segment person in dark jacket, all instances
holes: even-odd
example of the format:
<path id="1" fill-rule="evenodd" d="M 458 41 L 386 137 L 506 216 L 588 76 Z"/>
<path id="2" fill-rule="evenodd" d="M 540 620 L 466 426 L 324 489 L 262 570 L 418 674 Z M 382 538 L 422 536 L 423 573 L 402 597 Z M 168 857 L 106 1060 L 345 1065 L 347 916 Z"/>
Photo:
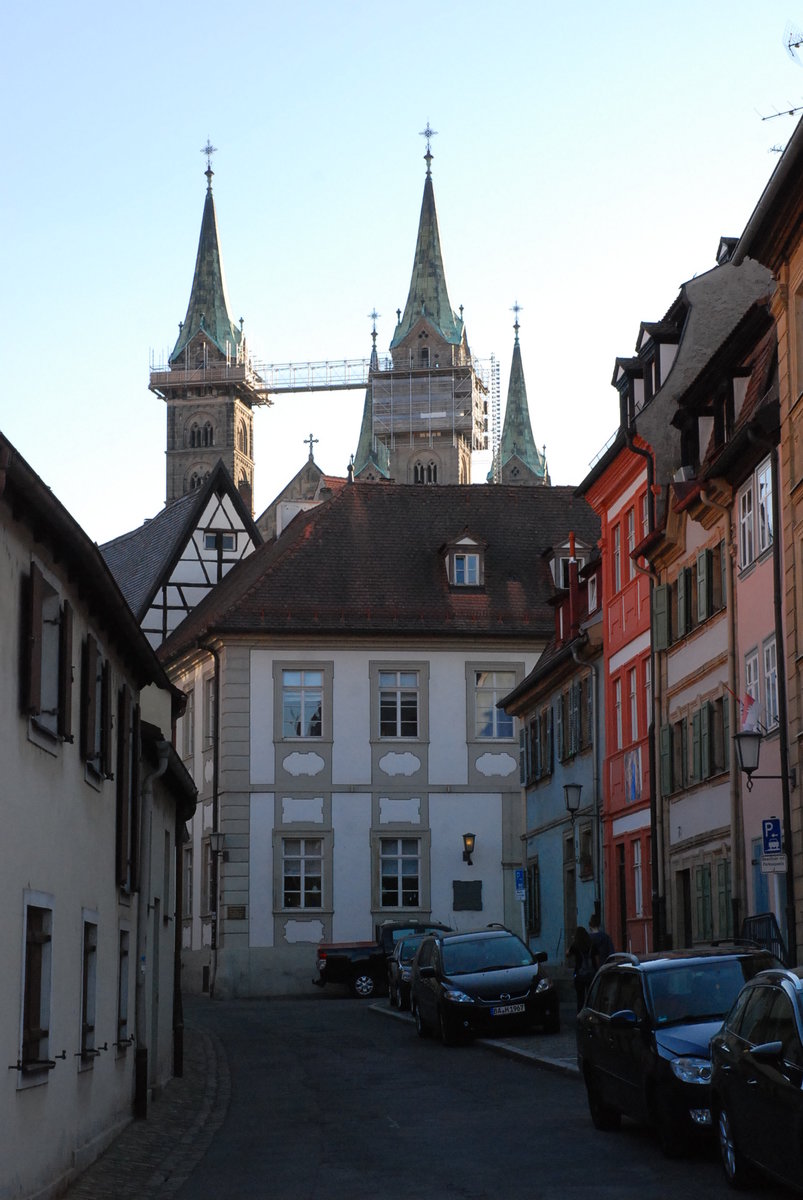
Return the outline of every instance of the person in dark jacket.
<path id="1" fill-rule="evenodd" d="M 573 940 L 567 952 L 567 959 L 573 960 L 573 974 L 578 1013 L 583 1006 L 588 987 L 595 973 L 595 968 L 593 962 L 591 937 L 587 929 L 582 926 L 578 926 Z"/>
<path id="2" fill-rule="evenodd" d="M 614 951 L 614 945 L 608 933 L 602 928 L 599 915 L 595 912 L 590 918 L 589 925 L 592 959 L 595 972 L 601 966 Z"/>

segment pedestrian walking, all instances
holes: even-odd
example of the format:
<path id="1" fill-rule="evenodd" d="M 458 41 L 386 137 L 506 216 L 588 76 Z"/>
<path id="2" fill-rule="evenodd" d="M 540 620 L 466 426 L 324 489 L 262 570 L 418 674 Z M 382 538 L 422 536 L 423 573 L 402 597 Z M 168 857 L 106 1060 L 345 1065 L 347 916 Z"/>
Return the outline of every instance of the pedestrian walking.
<path id="1" fill-rule="evenodd" d="M 573 961 L 573 977 L 576 994 L 577 1012 L 583 1007 L 588 987 L 595 973 L 595 968 L 593 962 L 591 937 L 587 929 L 582 926 L 578 926 L 573 940 L 567 952 L 567 958 Z"/>
<path id="2" fill-rule="evenodd" d="M 601 966 L 614 951 L 614 946 L 610 935 L 602 928 L 599 914 L 595 912 L 589 919 L 589 932 L 591 943 L 592 960 L 595 972 Z"/>

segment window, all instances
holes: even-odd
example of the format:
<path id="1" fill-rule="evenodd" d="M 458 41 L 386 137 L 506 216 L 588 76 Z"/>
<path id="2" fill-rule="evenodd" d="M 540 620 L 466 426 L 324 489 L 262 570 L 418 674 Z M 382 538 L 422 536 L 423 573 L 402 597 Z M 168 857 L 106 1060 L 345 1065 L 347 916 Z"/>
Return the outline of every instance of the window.
<path id="1" fill-rule="evenodd" d="M 557 586 L 565 590 L 569 589 L 570 583 L 570 565 L 573 560 L 577 564 L 578 574 L 585 564 L 585 558 L 582 556 L 577 556 L 573 559 L 568 556 L 560 556 L 557 561 L 557 574 L 555 580 Z"/>
<path id="2" fill-rule="evenodd" d="M 713 937 L 712 901 L 711 892 L 711 873 L 710 864 L 704 864 L 695 868 L 696 929 L 695 934 L 697 940 L 710 941 Z"/>
<path id="3" fill-rule="evenodd" d="M 214 550 L 220 549 L 226 551 L 234 551 L 236 547 L 236 538 L 234 532 L 210 531 L 204 532 L 204 545 L 205 549 Z"/>
<path id="4" fill-rule="evenodd" d="M 90 918 L 85 913 L 83 925 L 82 962 L 81 1020 L 80 1057 L 84 1066 L 99 1053 L 95 1048 L 95 1022 L 97 966 L 97 917 Z"/>
<path id="5" fill-rule="evenodd" d="M 216 734 L 217 710 L 216 676 L 212 675 L 205 677 L 203 683 L 204 709 L 203 717 L 204 749 L 208 750 L 212 748 Z"/>
<path id="6" fill-rule="evenodd" d="M 192 918 L 194 885 L 193 874 L 193 849 L 190 845 L 183 849 L 182 878 L 182 914 L 184 919 Z"/>
<path id="7" fill-rule="evenodd" d="M 672 790 L 677 790 L 685 787 L 689 780 L 688 757 L 688 728 L 686 718 L 682 718 L 672 726 L 672 767 L 671 782 Z"/>
<path id="8" fill-rule="evenodd" d="M 49 1065 L 49 1037 L 52 945 L 52 909 L 44 898 L 31 893 L 25 902 L 25 960 L 24 964 L 22 1040 L 20 1062 L 23 1070 L 47 1069 Z"/>
<path id="9" fill-rule="evenodd" d="M 643 916 L 643 890 L 642 867 L 642 851 L 641 842 L 637 840 L 633 842 L 633 868 L 634 890 L 634 908 L 635 916 Z"/>
<path id="10" fill-rule="evenodd" d="M 496 707 L 497 703 L 514 688 L 516 677 L 513 671 L 478 671 L 474 671 L 475 701 L 475 735 L 479 738 L 513 738 L 513 717 Z"/>
<path id="11" fill-rule="evenodd" d="M 24 624 L 23 633 L 23 670 L 21 700 L 23 711 L 31 716 L 36 726 L 55 738 L 72 741 L 71 714 L 73 612 L 68 602 L 60 603 L 58 593 L 46 580 L 36 564 L 32 562 L 23 603 Z"/>
<path id="12" fill-rule="evenodd" d="M 649 502 L 648 493 L 646 492 L 642 495 L 641 502 L 641 527 L 642 538 L 646 538 L 649 532 Z"/>
<path id="13" fill-rule="evenodd" d="M 216 869 L 215 856 L 212 851 L 210 839 L 206 837 L 202 842 L 201 887 L 201 912 L 206 915 L 213 914 L 216 910 Z"/>
<path id="14" fill-rule="evenodd" d="M 541 932 L 540 878 L 538 857 L 528 863 L 526 869 L 526 915 L 527 933 L 535 935 Z"/>
<path id="15" fill-rule="evenodd" d="M 415 463 L 413 471 L 415 483 L 430 484 L 437 483 L 437 475 L 438 471 L 437 464 L 433 459 L 426 464 L 419 461 Z"/>
<path id="16" fill-rule="evenodd" d="M 769 458 L 760 464 L 739 494 L 738 503 L 740 566 L 743 569 L 750 565 L 756 556 L 763 554 L 773 543 L 772 480 L 771 462 Z"/>
<path id="17" fill-rule="evenodd" d="M 286 838 L 282 840 L 282 903 L 284 908 L 295 909 L 320 909 L 322 905 L 322 840 L 318 838 L 305 838 Z"/>
<path id="18" fill-rule="evenodd" d="M 773 522 L 772 501 L 771 470 L 770 461 L 766 460 L 756 471 L 757 529 L 757 543 L 758 553 L 761 554 L 771 546 L 773 538 Z"/>
<path id="19" fill-rule="evenodd" d="M 588 601 L 587 605 L 589 614 L 595 611 L 597 607 L 597 576 L 593 575 L 588 580 Z"/>
<path id="20" fill-rule="evenodd" d="M 644 678 L 645 708 L 647 728 L 649 727 L 652 716 L 652 692 L 651 669 L 651 660 L 648 656 L 644 661 Z"/>
<path id="21" fill-rule="evenodd" d="M 186 696 L 186 707 L 182 722 L 182 728 L 183 756 L 184 760 L 192 760 L 194 753 L 195 699 L 194 689 L 190 688 Z"/>
<path id="22" fill-rule="evenodd" d="M 765 724 L 768 730 L 777 726 L 779 721 L 777 664 L 776 645 L 774 636 L 763 645 L 764 694 L 765 698 Z"/>
<path id="23" fill-rule="evenodd" d="M 461 586 L 477 586 L 479 582 L 479 555 L 474 553 L 468 554 L 460 554 L 454 555 L 454 584 Z"/>
<path id="24" fill-rule="evenodd" d="M 635 512 L 634 508 L 630 508 L 627 513 L 627 539 L 628 561 L 628 579 L 633 579 L 636 574 L 636 567 L 635 560 L 631 557 L 635 548 L 636 541 L 635 536 Z"/>
<path id="25" fill-rule="evenodd" d="M 108 778 L 112 777 L 111 754 L 111 665 L 103 656 L 98 643 L 92 635 L 87 635 L 83 650 L 82 690 L 81 699 L 81 745 L 82 757 L 95 776 Z"/>
<path id="26" fill-rule="evenodd" d="M 615 593 L 619 591 L 621 587 L 621 530 L 618 524 L 614 527 L 613 560 L 613 589 Z"/>
<path id="27" fill-rule="evenodd" d="M 384 838 L 380 838 L 380 903 L 382 908 L 418 908 L 420 904 L 420 840 L 416 838 Z"/>
<path id="28" fill-rule="evenodd" d="M 618 750 L 622 748 L 623 744 L 622 712 L 622 683 L 620 677 L 614 681 L 614 707 L 615 733 L 614 748 Z"/>
<path id="29" fill-rule="evenodd" d="M 116 872 L 118 885 L 127 892 L 136 890 L 138 881 L 140 723 L 139 705 L 135 704 L 130 689 L 124 684 L 120 691 L 118 699 L 118 721 L 116 793 Z"/>
<path id="30" fill-rule="evenodd" d="M 744 690 L 746 694 L 752 697 L 754 701 L 759 702 L 760 698 L 759 681 L 759 659 L 757 650 L 752 650 L 745 657 Z"/>
<path id="31" fill-rule="evenodd" d="M 282 670 L 282 736 L 286 738 L 320 738 L 322 734 L 323 676 L 322 670 Z"/>
<path id="32" fill-rule="evenodd" d="M 119 1053 L 123 1053 L 132 1040 L 129 1034 L 129 979 L 130 959 L 129 944 L 130 934 L 127 929 L 121 929 L 119 933 L 118 962 L 117 1032 L 116 1046 Z"/>
<path id="33" fill-rule="evenodd" d="M 379 727 L 380 737 L 418 737 L 418 671 L 379 671 Z"/>
<path id="34" fill-rule="evenodd" d="M 753 486 L 752 482 L 739 494 L 739 529 L 740 565 L 743 569 L 754 560 L 753 509 Z"/>
<path id="35" fill-rule="evenodd" d="M 638 701 L 637 670 L 634 668 L 629 671 L 630 725 L 630 735 L 631 741 L 636 741 L 639 735 L 638 724 Z"/>

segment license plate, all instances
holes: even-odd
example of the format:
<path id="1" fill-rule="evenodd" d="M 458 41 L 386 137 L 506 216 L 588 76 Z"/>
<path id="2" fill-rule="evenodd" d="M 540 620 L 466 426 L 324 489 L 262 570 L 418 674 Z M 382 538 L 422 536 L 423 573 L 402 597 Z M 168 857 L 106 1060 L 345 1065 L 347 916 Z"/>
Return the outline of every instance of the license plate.
<path id="1" fill-rule="evenodd" d="M 491 1008 L 491 1016 L 501 1016 L 522 1013 L 525 1011 L 525 1005 L 522 1003 L 497 1006 Z"/>

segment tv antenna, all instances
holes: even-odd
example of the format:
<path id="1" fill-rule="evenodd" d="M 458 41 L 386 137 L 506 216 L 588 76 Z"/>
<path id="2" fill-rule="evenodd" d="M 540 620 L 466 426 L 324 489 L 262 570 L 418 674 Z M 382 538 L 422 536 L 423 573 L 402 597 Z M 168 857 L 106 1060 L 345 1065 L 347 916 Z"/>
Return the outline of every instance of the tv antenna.
<path id="1" fill-rule="evenodd" d="M 784 44 L 790 58 L 799 66 L 803 64 L 797 51 L 803 46 L 803 32 L 796 26 L 788 21 L 784 34 Z"/>

